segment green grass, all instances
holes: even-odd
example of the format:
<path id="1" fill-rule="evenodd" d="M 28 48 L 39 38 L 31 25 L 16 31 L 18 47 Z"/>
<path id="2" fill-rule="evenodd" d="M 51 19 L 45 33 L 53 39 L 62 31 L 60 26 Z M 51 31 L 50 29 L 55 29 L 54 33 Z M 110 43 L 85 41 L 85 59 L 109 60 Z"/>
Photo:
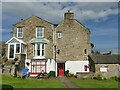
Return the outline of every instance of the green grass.
<path id="1" fill-rule="evenodd" d="M 86 80 L 80 79 L 70 78 L 70 81 L 75 85 L 80 88 L 118 88 L 119 86 L 118 82 L 114 80 L 99 80 L 85 79 Z"/>
<path id="2" fill-rule="evenodd" d="M 11 76 L 3 75 L 2 76 L 2 83 L 3 87 L 7 87 L 12 86 L 14 88 L 65 88 L 63 83 L 59 82 L 57 78 L 43 79 L 28 78 L 28 79 L 15 78 Z"/>

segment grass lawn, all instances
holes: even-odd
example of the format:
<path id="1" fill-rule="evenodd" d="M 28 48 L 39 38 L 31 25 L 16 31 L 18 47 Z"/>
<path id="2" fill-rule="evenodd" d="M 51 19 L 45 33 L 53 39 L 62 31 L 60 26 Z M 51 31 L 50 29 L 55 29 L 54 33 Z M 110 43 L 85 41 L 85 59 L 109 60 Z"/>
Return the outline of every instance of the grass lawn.
<path id="1" fill-rule="evenodd" d="M 65 88 L 64 84 L 60 82 L 59 82 L 57 78 L 43 79 L 28 78 L 28 79 L 15 78 L 11 76 L 3 75 L 2 76 L 2 86 L 5 87 L 6 87 L 6 84 L 8 88 L 8 86 L 12 86 L 14 88 Z"/>
<path id="2" fill-rule="evenodd" d="M 82 79 L 70 78 L 70 81 L 75 85 L 80 88 L 118 88 L 119 86 L 118 82 L 114 80 L 96 80 L 86 79 L 84 80 Z"/>

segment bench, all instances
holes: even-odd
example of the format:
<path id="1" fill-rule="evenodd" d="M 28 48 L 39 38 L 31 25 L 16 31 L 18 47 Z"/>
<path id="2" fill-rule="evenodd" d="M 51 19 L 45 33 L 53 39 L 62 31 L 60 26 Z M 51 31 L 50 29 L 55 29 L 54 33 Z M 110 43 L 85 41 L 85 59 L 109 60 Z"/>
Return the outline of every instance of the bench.
<path id="1" fill-rule="evenodd" d="M 47 73 L 41 73 L 37 75 L 37 79 L 43 78 L 41 79 L 47 79 L 48 77 Z"/>

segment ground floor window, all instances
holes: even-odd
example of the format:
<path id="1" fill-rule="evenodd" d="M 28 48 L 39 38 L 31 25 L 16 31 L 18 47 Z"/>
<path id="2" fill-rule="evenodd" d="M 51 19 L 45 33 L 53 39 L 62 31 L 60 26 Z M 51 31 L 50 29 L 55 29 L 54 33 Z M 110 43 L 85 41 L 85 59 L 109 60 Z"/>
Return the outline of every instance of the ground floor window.
<path id="1" fill-rule="evenodd" d="M 32 60 L 31 65 L 31 73 L 36 73 L 37 74 L 42 72 L 46 72 L 46 60 Z"/>
<path id="2" fill-rule="evenodd" d="M 36 43 L 34 49 L 34 55 L 37 56 L 45 56 L 45 44 L 41 43 Z"/>
<path id="3" fill-rule="evenodd" d="M 25 54 L 26 52 L 26 45 L 25 45 L 21 43 L 9 43 L 8 46 L 8 58 L 14 59 L 15 58 L 15 54 L 21 54 L 19 53 Z"/>
<path id="4" fill-rule="evenodd" d="M 14 58 L 14 45 L 11 44 L 10 46 L 9 53 L 9 58 Z"/>

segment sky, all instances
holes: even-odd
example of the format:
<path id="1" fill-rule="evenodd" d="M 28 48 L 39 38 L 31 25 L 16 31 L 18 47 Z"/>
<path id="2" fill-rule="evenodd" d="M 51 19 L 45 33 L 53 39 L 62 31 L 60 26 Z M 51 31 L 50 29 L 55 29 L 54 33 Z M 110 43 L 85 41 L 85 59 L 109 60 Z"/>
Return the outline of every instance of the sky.
<path id="1" fill-rule="evenodd" d="M 33 15 L 37 16 L 50 22 L 54 24 L 59 24 L 64 18 L 63 16 L 65 12 L 66 12 L 69 10 L 73 11 L 76 19 L 86 26 L 86 27 L 90 29 L 91 33 L 90 36 L 91 44 L 92 42 L 95 46 L 94 50 L 98 50 L 104 53 L 104 52 L 108 52 L 110 50 L 114 53 L 118 53 L 118 3 L 116 2 L 2 2 L 2 30 L 0 30 L 0 33 L 2 33 L 2 40 L 5 41 L 9 40 L 12 36 L 13 24 L 19 23 L 18 22 L 22 19 L 26 19 Z"/>

